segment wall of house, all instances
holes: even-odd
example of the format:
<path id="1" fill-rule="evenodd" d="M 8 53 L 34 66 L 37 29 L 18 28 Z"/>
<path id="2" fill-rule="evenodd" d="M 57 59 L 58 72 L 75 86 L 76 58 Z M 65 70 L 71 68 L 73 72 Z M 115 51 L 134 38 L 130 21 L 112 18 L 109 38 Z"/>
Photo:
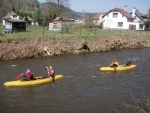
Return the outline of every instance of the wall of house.
<path id="1" fill-rule="evenodd" d="M 52 30 L 53 28 L 53 23 L 49 23 L 49 30 Z"/>
<path id="2" fill-rule="evenodd" d="M 99 20 L 98 24 L 100 25 L 101 22 L 103 22 L 103 15 L 101 15 L 99 16 Z"/>
<path id="3" fill-rule="evenodd" d="M 63 22 L 55 22 L 49 23 L 49 30 L 61 30 L 62 28 L 66 28 L 66 27 L 70 29 L 71 29 L 73 24 L 75 24 L 75 22 L 73 21 L 67 21 Z"/>
<path id="4" fill-rule="evenodd" d="M 145 27 L 143 23 L 133 22 L 127 22 L 124 27 L 126 28 L 124 29 L 135 30 L 144 30 Z M 141 29 L 140 24 L 142 24 L 142 28 Z"/>
<path id="5" fill-rule="evenodd" d="M 2 25 L 5 26 L 5 20 L 2 20 Z"/>
<path id="6" fill-rule="evenodd" d="M 93 20 L 94 25 L 99 25 L 98 21 L 100 20 Z"/>
<path id="7" fill-rule="evenodd" d="M 53 23 L 49 23 L 49 30 L 61 30 L 62 27 L 61 22 L 51 22 Z"/>
<path id="8" fill-rule="evenodd" d="M 7 21 L 5 21 L 5 29 L 12 29 L 12 23 Z"/>
<path id="9" fill-rule="evenodd" d="M 109 28 L 120 29 L 127 29 L 127 24 L 126 26 L 127 20 L 127 18 L 126 17 L 122 15 L 122 13 L 115 11 L 117 12 L 113 11 L 115 12 L 111 12 L 104 16 L 103 21 L 104 19 L 103 28 L 105 29 Z M 123 26 L 121 27 L 118 26 L 118 22 L 123 22 Z M 118 17 L 113 17 L 113 13 L 117 13 L 118 15 Z"/>
<path id="10" fill-rule="evenodd" d="M 102 16 L 104 15 L 100 15 L 99 18 L 100 19 L 94 20 L 93 21 L 94 25 L 100 25 L 101 22 L 103 22 L 103 17 Z"/>

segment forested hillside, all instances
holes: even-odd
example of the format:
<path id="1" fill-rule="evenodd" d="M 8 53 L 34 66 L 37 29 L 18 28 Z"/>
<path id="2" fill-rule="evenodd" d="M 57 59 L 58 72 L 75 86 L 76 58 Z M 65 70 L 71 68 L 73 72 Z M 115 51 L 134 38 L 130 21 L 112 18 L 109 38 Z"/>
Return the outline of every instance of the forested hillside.
<path id="1" fill-rule="evenodd" d="M 40 6 L 39 2 L 36 0 L 0 0 L 0 18 L 4 17 L 7 13 L 12 11 L 12 9 L 14 9 L 18 11 L 22 11 L 26 12 L 30 11 L 34 11 L 35 9 L 36 8 Z"/>
<path id="2" fill-rule="evenodd" d="M 55 4 L 51 2 L 41 3 L 41 4 L 37 1 L 39 0 L 0 0 L 0 19 L 2 19 L 7 13 L 12 11 L 12 10 L 19 15 L 23 17 L 27 16 L 27 15 L 36 20 L 34 14 L 37 13 L 41 12 L 42 14 L 40 15 L 44 17 L 41 17 L 46 20 L 44 21 L 48 21 L 55 18 L 57 16 L 58 16 L 55 10 L 56 4 Z M 82 10 L 81 12 L 76 12 L 70 9 L 71 8 L 63 7 L 63 10 L 61 11 L 59 16 L 67 18 L 82 18 L 83 16 Z M 89 17 L 90 17 L 90 15 L 85 13 L 84 15 L 86 17 L 84 18 Z M 38 12 L 37 10 L 38 8 Z"/>

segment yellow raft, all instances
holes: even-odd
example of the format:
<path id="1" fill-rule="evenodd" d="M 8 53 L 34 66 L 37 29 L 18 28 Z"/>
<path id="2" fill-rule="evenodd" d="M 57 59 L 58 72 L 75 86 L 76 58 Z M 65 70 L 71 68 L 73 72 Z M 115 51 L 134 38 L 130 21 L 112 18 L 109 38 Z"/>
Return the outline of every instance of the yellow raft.
<path id="1" fill-rule="evenodd" d="M 127 66 L 121 65 L 119 65 L 119 66 L 115 68 L 111 67 L 101 67 L 100 70 L 103 71 L 121 71 L 128 70 L 132 69 L 136 67 L 136 65 Z"/>
<path id="2" fill-rule="evenodd" d="M 25 86 L 31 86 L 38 85 L 50 82 L 52 82 L 52 78 L 42 78 L 41 76 L 39 77 L 35 77 L 36 80 L 26 81 L 19 80 L 15 81 L 11 81 L 7 82 L 4 83 L 4 86 L 20 86 L 18 87 Z M 56 80 L 63 78 L 63 75 L 56 75 L 55 77 L 55 81 Z"/>

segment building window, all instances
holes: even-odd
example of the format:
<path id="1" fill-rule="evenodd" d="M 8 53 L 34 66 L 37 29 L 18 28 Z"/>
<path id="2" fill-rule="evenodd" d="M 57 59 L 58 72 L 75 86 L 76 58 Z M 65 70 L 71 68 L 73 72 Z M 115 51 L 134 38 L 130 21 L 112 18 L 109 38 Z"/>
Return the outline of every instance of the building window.
<path id="1" fill-rule="evenodd" d="M 17 18 L 17 15 L 13 15 L 13 18 Z"/>
<path id="2" fill-rule="evenodd" d="M 123 27 L 123 22 L 118 22 L 118 27 Z"/>
<path id="3" fill-rule="evenodd" d="M 143 29 L 143 24 L 140 24 L 139 27 L 141 29 Z"/>
<path id="4" fill-rule="evenodd" d="M 57 29 L 57 23 L 53 23 L 53 29 Z"/>
<path id="5" fill-rule="evenodd" d="M 118 13 L 113 13 L 113 18 L 118 18 Z"/>

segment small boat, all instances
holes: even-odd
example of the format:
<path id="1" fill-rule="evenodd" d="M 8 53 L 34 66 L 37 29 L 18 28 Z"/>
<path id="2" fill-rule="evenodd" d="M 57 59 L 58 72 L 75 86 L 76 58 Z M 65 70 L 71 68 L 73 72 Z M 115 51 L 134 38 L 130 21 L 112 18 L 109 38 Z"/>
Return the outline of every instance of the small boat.
<path id="1" fill-rule="evenodd" d="M 119 66 L 115 68 L 113 67 L 101 67 L 100 70 L 103 71 L 121 71 L 128 70 L 132 69 L 136 67 L 136 65 L 127 66 L 123 65 L 119 65 Z"/>
<path id="2" fill-rule="evenodd" d="M 40 77 L 35 77 L 35 80 L 25 81 L 19 80 L 6 82 L 5 81 L 4 86 L 20 86 L 18 87 L 27 86 L 33 86 L 42 84 L 50 82 L 52 82 L 52 78 L 42 78 L 42 76 L 38 76 Z M 63 78 L 63 75 L 56 75 L 55 77 L 55 81 L 56 80 Z"/>

